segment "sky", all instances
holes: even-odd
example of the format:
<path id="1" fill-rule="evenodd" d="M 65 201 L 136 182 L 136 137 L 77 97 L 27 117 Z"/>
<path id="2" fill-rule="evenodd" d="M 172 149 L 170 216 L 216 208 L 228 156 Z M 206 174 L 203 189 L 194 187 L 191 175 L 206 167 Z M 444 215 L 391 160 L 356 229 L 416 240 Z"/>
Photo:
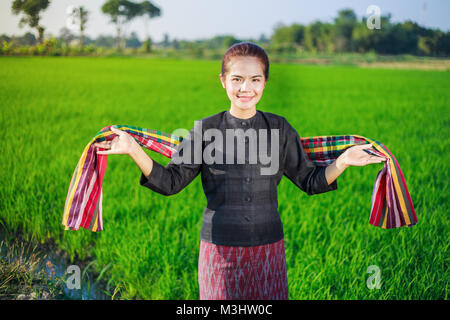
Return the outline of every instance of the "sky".
<path id="1" fill-rule="evenodd" d="M 450 20 L 447 16 L 450 12 L 450 0 L 444 0 L 299 0 L 190 0 L 150 0 L 162 10 L 162 16 L 151 19 L 148 23 L 148 32 L 152 39 L 157 42 L 161 41 L 167 32 L 169 39 L 187 40 L 204 39 L 219 35 L 232 35 L 238 39 L 258 39 L 262 33 L 269 37 L 272 33 L 275 26 L 280 22 L 286 25 L 294 23 L 307 24 L 317 20 L 324 22 L 332 22 L 338 11 L 345 8 L 352 8 L 359 18 L 367 16 L 366 11 L 369 5 L 377 5 L 381 10 L 382 16 L 391 12 L 393 22 L 412 20 L 428 28 L 438 28 L 444 31 L 450 31 Z M 115 35 L 116 31 L 113 24 L 109 22 L 109 18 L 101 12 L 101 7 L 107 0 L 52 0 L 49 7 L 41 14 L 42 18 L 41 23 L 46 27 L 46 32 L 58 37 L 60 29 L 67 24 L 66 9 L 71 5 L 82 5 L 91 12 L 85 34 L 94 39 L 100 35 Z M 11 11 L 12 0 L 0 0 L 0 34 L 15 35 L 21 35 L 32 30 L 28 27 L 18 28 L 20 17 L 13 15 Z M 141 40 L 145 39 L 147 31 L 143 18 L 138 18 L 126 25 L 125 32 L 128 36 L 133 30 Z"/>

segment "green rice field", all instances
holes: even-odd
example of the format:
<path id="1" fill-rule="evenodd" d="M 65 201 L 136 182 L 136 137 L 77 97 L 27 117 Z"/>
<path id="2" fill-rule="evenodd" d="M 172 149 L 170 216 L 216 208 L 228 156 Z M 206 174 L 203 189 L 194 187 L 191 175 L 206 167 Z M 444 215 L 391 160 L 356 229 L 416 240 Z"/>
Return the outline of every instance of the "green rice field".
<path id="1" fill-rule="evenodd" d="M 49 57 L 2 57 L 0 61 L 0 220 L 11 229 L 42 241 L 52 239 L 75 260 L 93 258 L 97 272 L 104 271 L 104 277 L 126 299 L 199 299 L 197 270 L 202 214 L 206 201 L 199 177 L 178 194 L 166 197 L 139 185 L 140 171 L 131 158 L 124 155 L 109 156 L 103 191 L 103 231 L 94 233 L 87 230 L 65 231 L 61 221 L 70 179 L 85 146 L 100 129 L 110 124 L 126 124 L 171 132 L 179 128 L 192 129 L 194 121 L 229 109 L 229 100 L 219 81 L 220 61 L 127 58 Z M 354 66 L 310 66 L 290 64 L 271 64 L 269 81 L 257 108 L 284 116 L 302 136 L 356 134 L 380 141 L 393 153 L 402 169 L 419 221 L 414 227 L 387 230 L 369 225 L 373 182 L 385 163 L 361 167 L 349 167 L 338 179 L 338 190 L 310 197 L 284 177 L 279 186 L 279 210 L 284 227 L 290 299 L 449 299 L 449 203 L 450 71 L 367 69 Z M 371 274 L 366 271 L 373 265 L 379 267 L 381 283 L 380 289 L 370 289 L 366 283 Z M 170 160 L 147 149 L 148 155 L 165 165 Z"/>

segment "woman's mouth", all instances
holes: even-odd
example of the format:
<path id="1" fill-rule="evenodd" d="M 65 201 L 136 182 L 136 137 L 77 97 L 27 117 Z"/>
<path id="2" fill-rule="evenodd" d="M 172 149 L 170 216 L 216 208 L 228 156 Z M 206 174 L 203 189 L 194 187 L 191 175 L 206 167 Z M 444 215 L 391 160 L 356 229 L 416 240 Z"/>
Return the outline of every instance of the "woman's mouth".
<path id="1" fill-rule="evenodd" d="M 254 97 L 255 96 L 238 96 L 239 101 L 243 102 L 247 102 L 251 101 Z"/>

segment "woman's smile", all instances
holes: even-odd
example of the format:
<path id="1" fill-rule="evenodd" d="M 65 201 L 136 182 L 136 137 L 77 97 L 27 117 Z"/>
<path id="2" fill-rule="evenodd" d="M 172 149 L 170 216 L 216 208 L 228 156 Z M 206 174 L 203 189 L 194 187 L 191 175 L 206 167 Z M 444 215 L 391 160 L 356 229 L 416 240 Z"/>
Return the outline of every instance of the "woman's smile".
<path id="1" fill-rule="evenodd" d="M 251 101 L 254 97 L 255 96 L 238 96 L 238 99 L 242 102 L 247 102 Z"/>

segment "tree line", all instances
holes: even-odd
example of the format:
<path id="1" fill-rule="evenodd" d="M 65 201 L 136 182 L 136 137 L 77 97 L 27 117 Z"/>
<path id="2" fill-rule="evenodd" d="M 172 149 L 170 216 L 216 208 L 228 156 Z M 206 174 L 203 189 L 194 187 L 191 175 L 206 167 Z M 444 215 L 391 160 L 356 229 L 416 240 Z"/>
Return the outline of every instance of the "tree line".
<path id="1" fill-rule="evenodd" d="M 148 23 L 147 19 L 155 18 L 161 15 L 161 9 L 153 4 L 149 1 L 143 1 L 138 3 L 127 0 L 107 0 L 101 7 L 102 12 L 110 18 L 110 22 L 114 24 L 116 29 L 117 35 L 115 41 L 118 50 L 122 50 L 125 45 L 124 38 L 121 33 L 125 25 L 132 20 L 138 17 L 144 17 L 146 24 L 147 41 L 148 50 L 150 50 L 150 44 L 148 30 Z M 18 26 L 22 27 L 26 24 L 33 29 L 37 30 L 37 38 L 34 43 L 43 44 L 45 27 L 41 23 L 41 12 L 46 10 L 50 4 L 50 0 L 14 0 L 11 8 L 13 15 L 21 15 L 21 19 Z M 67 12 L 70 23 L 68 24 L 79 30 L 79 45 L 83 48 L 85 37 L 84 33 L 89 17 L 89 11 L 82 6 L 71 6 Z M 63 27 L 60 32 L 62 36 L 66 35 L 70 32 L 69 28 Z M 30 35 L 26 35 L 28 42 L 33 40 Z"/>
<path id="2" fill-rule="evenodd" d="M 369 28 L 367 22 L 368 17 L 363 17 L 359 19 L 352 9 L 344 9 L 339 11 L 332 22 L 315 21 L 307 25 L 296 23 L 289 25 L 279 23 L 274 27 L 273 32 L 268 38 L 263 34 L 257 39 L 238 39 L 231 35 L 224 35 L 202 40 L 188 41 L 174 39 L 170 40 L 168 34 L 164 34 L 164 39 L 157 45 L 161 48 L 170 48 L 176 50 L 183 50 L 200 51 L 204 49 L 223 49 L 241 41 L 252 41 L 260 44 L 271 52 L 283 54 L 292 54 L 305 52 L 330 54 L 347 52 L 364 53 L 372 52 L 380 54 L 404 54 L 445 57 L 450 55 L 450 33 L 424 27 L 412 21 L 408 21 L 396 23 L 392 22 L 390 13 L 380 17 L 379 29 Z M 82 48 L 85 44 L 94 47 L 115 47 L 119 52 L 125 48 L 144 48 L 143 52 L 151 52 L 152 42 L 148 30 L 148 22 L 153 18 L 161 16 L 162 10 L 149 1 L 137 2 L 126 0 L 107 0 L 101 7 L 102 12 L 110 18 L 110 23 L 114 23 L 116 30 L 116 36 L 102 35 L 93 40 L 84 34 L 89 18 L 89 11 L 82 6 L 72 7 L 68 12 L 70 20 L 75 27 L 70 29 L 66 27 L 61 28 L 59 35 L 53 43 L 57 46 L 63 44 L 69 46 L 74 43 Z M 9 37 L 5 35 L 0 35 L 0 42 L 10 47 L 14 45 L 31 46 L 43 43 L 45 27 L 41 24 L 40 15 L 50 4 L 50 0 L 13 0 L 12 9 L 13 14 L 22 15 L 19 25 L 27 24 L 36 30 L 37 37 L 29 32 L 21 37 Z M 123 33 L 124 26 L 131 21 L 142 16 L 146 24 L 146 40 L 142 43 L 134 31 L 126 37 Z M 72 32 L 77 29 L 78 35 Z"/>
<path id="3" fill-rule="evenodd" d="M 380 54 L 405 54 L 435 56 L 448 56 L 450 52 L 450 31 L 442 32 L 441 30 L 425 28 L 412 21 L 393 23 L 390 14 L 380 17 L 380 29 L 370 29 L 367 25 L 367 17 L 363 17 L 359 20 L 352 9 L 344 9 L 339 11 L 337 16 L 332 23 L 327 23 L 316 21 L 308 25 L 294 24 L 287 26 L 281 24 L 277 25 L 271 38 L 273 50 L 287 52 L 301 51 L 329 53 L 356 52 L 360 53 L 373 52 Z"/>

